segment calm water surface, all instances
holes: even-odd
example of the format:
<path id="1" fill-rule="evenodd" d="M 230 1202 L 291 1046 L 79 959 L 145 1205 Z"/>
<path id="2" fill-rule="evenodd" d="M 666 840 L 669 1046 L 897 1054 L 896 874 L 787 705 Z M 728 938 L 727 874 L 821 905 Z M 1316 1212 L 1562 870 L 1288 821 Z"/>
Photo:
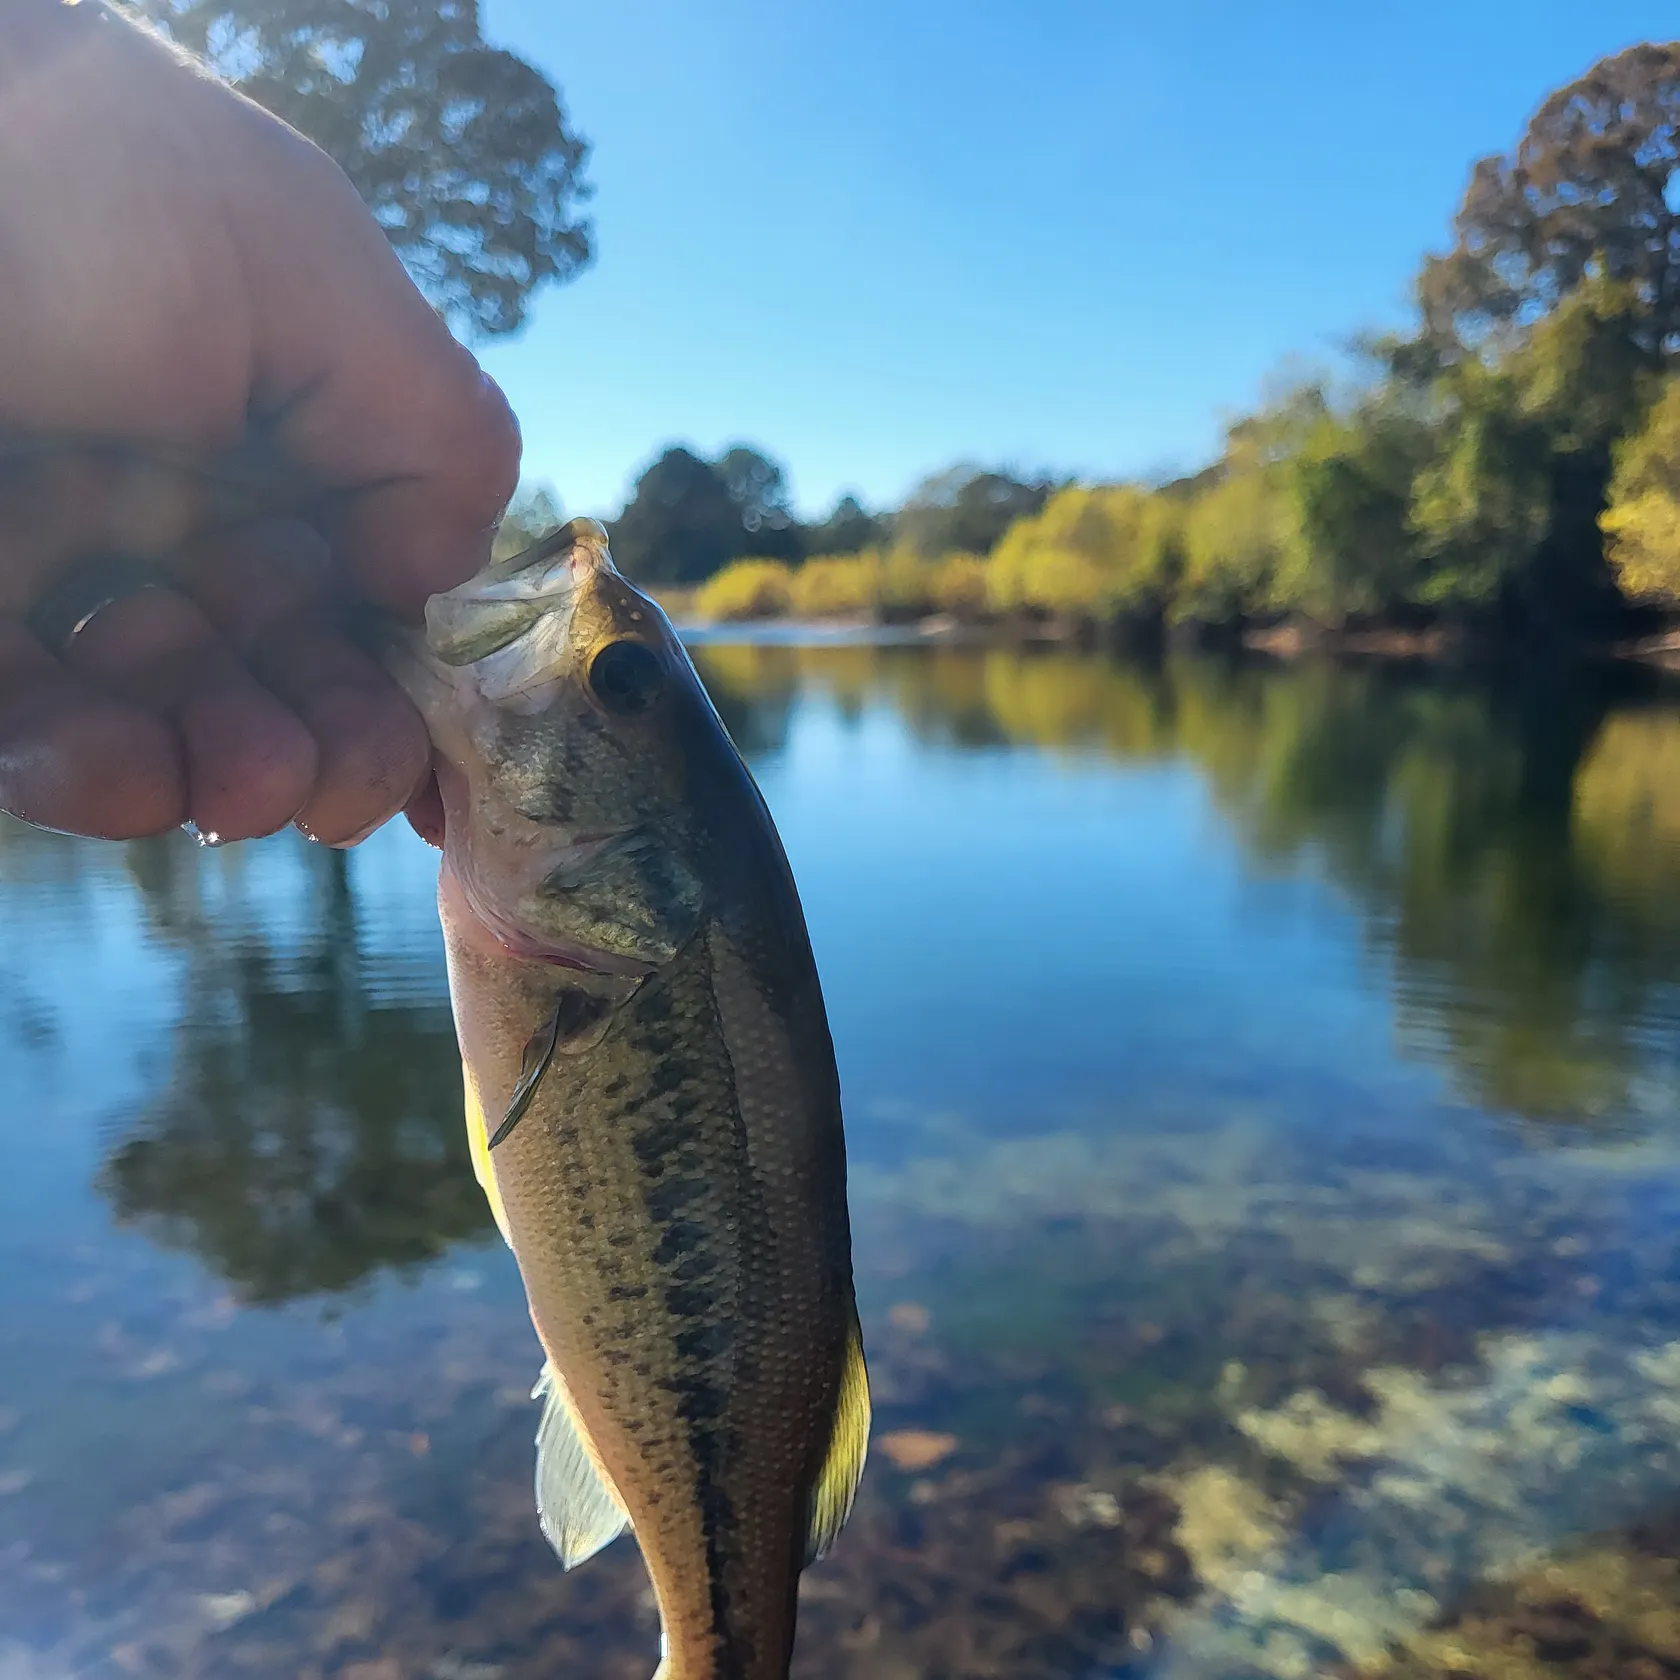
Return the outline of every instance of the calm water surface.
<path id="1" fill-rule="evenodd" d="M 854 1526 L 805 1584 L 800 1680 L 1166 1676 L 1680 1676 L 1680 700 L 1650 677 L 1489 685 L 1391 668 L 1165 663 L 958 648 L 706 644 L 698 657 L 776 815 L 805 898 L 847 1092 L 859 1282 L 878 1396 L 876 1445 Z M 537 1533 L 529 1487 L 536 1344 L 467 1162 L 427 848 L 394 828 L 346 858 L 284 839 L 209 853 L 178 840 L 114 848 L 0 829 L 0 1060 L 11 1110 L 0 1192 L 0 1680 L 99 1675 L 404 1680 L 648 1679 L 657 1628 L 630 1542 L 563 1577 Z"/>

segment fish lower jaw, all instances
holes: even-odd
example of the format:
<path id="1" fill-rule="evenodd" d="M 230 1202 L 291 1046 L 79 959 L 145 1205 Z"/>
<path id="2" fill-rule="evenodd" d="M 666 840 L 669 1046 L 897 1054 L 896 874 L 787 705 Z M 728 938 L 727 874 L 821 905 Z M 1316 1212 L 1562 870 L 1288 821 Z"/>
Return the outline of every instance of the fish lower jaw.
<path id="1" fill-rule="evenodd" d="M 535 935 L 495 910 L 472 885 L 469 877 L 453 868 L 446 850 L 439 881 L 440 899 L 453 924 L 478 936 L 473 942 L 508 958 L 586 973 L 638 979 L 652 972 L 655 965 L 568 941 Z"/>

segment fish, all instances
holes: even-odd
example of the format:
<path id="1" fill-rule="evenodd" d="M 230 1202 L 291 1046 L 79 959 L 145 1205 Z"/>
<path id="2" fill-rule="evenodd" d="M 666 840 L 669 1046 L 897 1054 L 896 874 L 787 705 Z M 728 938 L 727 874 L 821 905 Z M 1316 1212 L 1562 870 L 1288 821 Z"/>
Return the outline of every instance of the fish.
<path id="1" fill-rule="evenodd" d="M 823 996 L 795 883 L 767 806 L 663 611 L 616 570 L 602 525 L 580 518 L 427 604 L 424 624 L 386 649 L 387 662 L 427 721 L 443 815 L 438 893 L 474 1170 L 518 1266 L 542 1354 L 535 1487 L 540 1526 L 566 1569 L 633 1530 L 659 1607 L 662 1655 L 655 1680 L 786 1680 L 793 1650 L 799 1574 L 831 1545 L 852 1509 L 871 1426 L 868 1375 L 854 1292 L 840 1087 Z"/>

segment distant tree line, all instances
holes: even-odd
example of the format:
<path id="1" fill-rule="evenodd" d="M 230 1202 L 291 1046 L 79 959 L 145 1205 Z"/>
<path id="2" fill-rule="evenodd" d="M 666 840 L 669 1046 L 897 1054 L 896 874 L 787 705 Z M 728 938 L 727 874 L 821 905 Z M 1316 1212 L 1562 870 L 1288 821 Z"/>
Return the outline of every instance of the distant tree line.
<path id="1" fill-rule="evenodd" d="M 988 553 L 1016 520 L 1040 511 L 1056 486 L 1050 480 L 1018 478 L 1005 471 L 959 466 L 924 481 L 899 509 L 868 512 L 853 494 L 843 494 L 823 519 L 802 523 L 794 514 L 784 468 L 756 449 L 739 443 L 711 461 L 680 445 L 669 447 L 640 475 L 620 516 L 609 524 L 616 561 L 628 575 L 649 583 L 694 584 L 707 580 L 732 561 L 753 558 L 795 563 L 813 556 L 851 556 L 887 543 L 930 557 L 956 551 Z"/>
<path id="2" fill-rule="evenodd" d="M 1680 43 L 1636 45 L 1546 98 L 1513 151 L 1475 165 L 1448 252 L 1427 259 L 1417 280 L 1417 329 L 1361 345 L 1366 373 L 1350 393 L 1307 381 L 1230 427 L 1221 458 L 1195 476 L 1167 484 L 1061 485 L 1039 505 L 1009 505 L 1006 528 L 985 543 L 904 510 L 863 549 L 848 602 L 902 610 L 910 570 L 886 562 L 913 531 L 922 606 L 934 610 L 1227 631 L 1291 620 L 1336 629 L 1365 625 L 1444 627 L 1493 636 L 1562 639 L 1613 635 L 1680 610 Z M 797 570 L 779 578 L 756 560 L 757 571 L 719 578 L 707 596 L 718 615 L 808 608 Z M 947 550 L 969 563 L 940 577 L 931 558 Z M 818 595 L 836 593 L 830 566 Z M 742 551 L 787 560 L 788 551 Z"/>
<path id="3" fill-rule="evenodd" d="M 1418 328 L 1364 346 L 1366 376 L 1351 395 L 1308 382 L 1232 426 L 1218 461 L 1175 484 L 1077 485 L 968 466 L 927 479 L 898 509 L 870 510 L 848 495 L 816 522 L 796 518 L 782 467 L 744 442 L 711 459 L 674 445 L 644 471 L 611 531 L 621 566 L 650 584 L 691 584 L 715 578 L 718 610 L 928 610 L 1233 630 L 1260 623 L 1444 625 L 1522 637 L 1601 635 L 1680 611 L 1680 42 L 1631 46 L 1545 98 L 1513 150 L 1474 165 L 1449 250 L 1426 261 L 1417 280 Z M 592 257 L 585 142 L 569 126 L 558 91 L 536 68 L 484 41 L 475 0 L 124 0 L 321 144 L 345 168 L 418 281 L 459 331 L 483 338 L 518 328 L 539 288 L 573 278 Z M 509 514 L 503 545 L 558 518 L 554 500 L 529 491 Z M 718 576 L 739 561 L 756 569 L 738 581 Z"/>

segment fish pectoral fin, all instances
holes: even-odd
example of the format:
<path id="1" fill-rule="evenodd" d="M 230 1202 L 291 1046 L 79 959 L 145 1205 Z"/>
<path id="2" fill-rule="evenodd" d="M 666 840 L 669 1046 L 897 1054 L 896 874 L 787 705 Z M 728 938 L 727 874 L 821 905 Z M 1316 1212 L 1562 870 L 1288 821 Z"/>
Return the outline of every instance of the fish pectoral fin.
<path id="1" fill-rule="evenodd" d="M 541 1081 L 558 1052 L 578 1052 L 596 1044 L 610 1022 L 614 1006 L 612 1001 L 575 988 L 560 992 L 551 1018 L 534 1032 L 524 1048 L 521 1073 L 501 1123 L 488 1140 L 488 1149 L 494 1150 L 509 1136 L 527 1111 Z"/>
<path id="2" fill-rule="evenodd" d="M 520 1079 L 516 1084 L 503 1119 L 488 1141 L 488 1148 L 493 1151 L 510 1135 L 528 1109 L 543 1075 L 552 1061 L 560 1037 L 566 1000 L 570 993 L 562 993 L 549 1020 L 533 1032 L 524 1049 Z"/>
<path id="3" fill-rule="evenodd" d="M 807 1566 L 826 1554 L 850 1514 L 865 1463 L 871 1415 L 868 1379 L 860 1326 L 854 1308 L 845 1354 L 833 1431 L 825 1460 L 812 1492 L 805 1559 Z"/>
<path id="4" fill-rule="evenodd" d="M 604 1478 L 585 1431 L 552 1364 L 545 1365 L 532 1396 L 544 1400 L 537 1436 L 536 1499 L 541 1529 L 567 1570 L 585 1561 L 624 1532 L 630 1522 L 617 1497 Z"/>

